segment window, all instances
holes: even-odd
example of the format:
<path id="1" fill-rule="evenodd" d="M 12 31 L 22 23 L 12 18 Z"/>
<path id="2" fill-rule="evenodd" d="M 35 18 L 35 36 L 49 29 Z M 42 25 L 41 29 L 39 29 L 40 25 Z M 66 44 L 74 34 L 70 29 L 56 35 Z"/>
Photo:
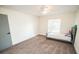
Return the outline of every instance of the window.
<path id="1" fill-rule="evenodd" d="M 49 20 L 48 21 L 48 32 L 51 33 L 60 33 L 60 31 L 61 19 L 51 19 Z"/>

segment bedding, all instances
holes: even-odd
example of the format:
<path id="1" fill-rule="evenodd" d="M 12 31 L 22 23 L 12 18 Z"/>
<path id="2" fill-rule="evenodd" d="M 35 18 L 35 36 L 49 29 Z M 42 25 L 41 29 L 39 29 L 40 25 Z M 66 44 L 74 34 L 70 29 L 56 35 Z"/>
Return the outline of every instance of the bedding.
<path id="1" fill-rule="evenodd" d="M 64 34 L 52 34 L 48 33 L 47 37 L 50 38 L 56 39 L 59 40 L 71 42 L 71 36 L 67 36 Z"/>
<path id="2" fill-rule="evenodd" d="M 62 34 L 64 33 L 59 34 L 48 32 L 46 35 L 47 38 L 51 38 L 63 41 L 72 42 L 70 43 L 74 44 L 76 35 L 77 29 L 77 25 L 74 25 L 69 32 L 69 33 Z"/>

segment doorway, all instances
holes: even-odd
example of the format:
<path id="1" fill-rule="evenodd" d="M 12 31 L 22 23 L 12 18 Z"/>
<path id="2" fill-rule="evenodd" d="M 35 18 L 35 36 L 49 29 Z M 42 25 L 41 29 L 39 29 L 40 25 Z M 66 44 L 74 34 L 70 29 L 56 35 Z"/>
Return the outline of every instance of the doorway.
<path id="1" fill-rule="evenodd" d="M 12 46 L 12 42 L 10 32 L 8 20 L 8 16 L 3 14 L 0 14 L 0 51 L 1 51 Z"/>

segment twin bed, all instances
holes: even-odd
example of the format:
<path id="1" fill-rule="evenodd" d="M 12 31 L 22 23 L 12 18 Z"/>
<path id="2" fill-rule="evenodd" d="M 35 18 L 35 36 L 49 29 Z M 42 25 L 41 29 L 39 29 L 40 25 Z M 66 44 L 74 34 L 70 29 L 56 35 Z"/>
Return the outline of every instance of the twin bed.
<path id="1" fill-rule="evenodd" d="M 48 33 L 47 37 L 50 38 L 52 38 L 58 40 L 66 41 L 70 42 L 71 41 L 71 37 L 69 36 L 65 36 L 65 34 L 52 34 Z"/>
<path id="2" fill-rule="evenodd" d="M 57 40 L 69 42 L 73 44 L 74 44 L 75 40 L 76 33 L 77 29 L 77 25 L 74 25 L 71 29 L 70 35 L 63 34 L 59 34 L 47 33 L 46 37 L 49 38 Z"/>

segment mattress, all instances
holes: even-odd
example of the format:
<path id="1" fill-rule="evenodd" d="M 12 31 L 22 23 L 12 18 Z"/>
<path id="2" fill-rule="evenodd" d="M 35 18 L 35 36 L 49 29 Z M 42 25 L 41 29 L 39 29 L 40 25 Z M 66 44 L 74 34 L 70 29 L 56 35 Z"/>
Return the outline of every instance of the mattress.
<path id="1" fill-rule="evenodd" d="M 65 34 L 48 34 L 47 37 L 50 38 L 51 38 L 59 40 L 67 41 L 71 42 L 71 37 L 69 36 L 65 36 Z"/>

